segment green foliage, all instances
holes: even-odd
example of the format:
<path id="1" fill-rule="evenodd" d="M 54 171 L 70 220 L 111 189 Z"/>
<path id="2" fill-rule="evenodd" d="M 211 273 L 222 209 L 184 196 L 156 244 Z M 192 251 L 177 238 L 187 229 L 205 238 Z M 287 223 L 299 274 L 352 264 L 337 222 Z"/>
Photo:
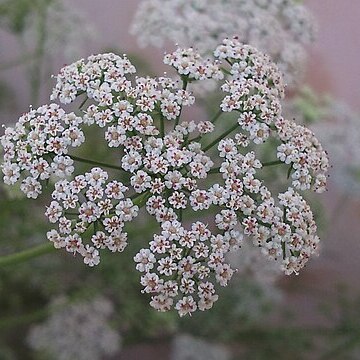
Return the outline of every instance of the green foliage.
<path id="1" fill-rule="evenodd" d="M 32 5 L 33 1 L 29 0 L 3 0 L 0 4 L 0 26 L 4 28 L 12 33 L 17 34 L 23 33 L 28 23 L 31 14 L 33 10 L 33 6 Z"/>
<path id="2" fill-rule="evenodd" d="M 294 104 L 295 111 L 299 112 L 302 116 L 305 124 L 312 124 L 318 121 L 322 121 L 327 114 L 327 105 L 330 100 L 328 96 L 324 95 L 319 95 L 314 92 L 314 90 L 309 87 L 305 86 L 298 93 L 293 102 Z"/>
<path id="3" fill-rule="evenodd" d="M 2 0 L 0 4 L 0 26 L 6 30 L 16 35 L 21 35 L 26 29 L 30 22 L 33 15 L 37 15 L 40 10 L 46 8 L 50 5 L 57 0 Z"/>

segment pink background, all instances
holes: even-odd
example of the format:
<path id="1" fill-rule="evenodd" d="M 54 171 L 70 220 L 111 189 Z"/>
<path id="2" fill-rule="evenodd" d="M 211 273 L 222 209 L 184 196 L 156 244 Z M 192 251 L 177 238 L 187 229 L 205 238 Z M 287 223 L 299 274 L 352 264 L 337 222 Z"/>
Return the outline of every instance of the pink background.
<path id="1" fill-rule="evenodd" d="M 360 2 L 356 0 L 339 1 L 335 0 L 307 0 L 305 2 L 315 15 L 319 24 L 318 41 L 308 49 L 310 53 L 307 80 L 317 90 L 329 92 L 338 98 L 344 100 L 355 108 L 360 110 L 360 72 L 359 68 L 360 46 Z M 127 32 L 139 0 L 125 1 L 104 0 L 100 1 L 78 0 L 71 3 L 85 13 L 91 23 L 93 23 L 99 34 L 98 39 L 88 43 L 84 56 L 90 53 L 99 52 L 109 47 L 117 47 L 126 52 L 140 53 L 141 49 L 137 46 L 136 39 Z M 11 82 L 16 90 L 18 108 L 24 111 L 27 107 L 26 90 L 22 79 L 26 74 L 17 68 L 6 73 L 2 72 L 0 75 Z M 13 60 L 18 55 L 18 47 L 15 39 L 4 32 L 0 32 L 0 63 Z M 147 48 L 145 52 L 146 60 L 151 62 L 156 67 L 162 56 L 162 50 Z M 54 72 L 63 65 L 64 60 L 59 58 L 54 65 Z M 48 90 L 45 90 L 43 98 L 44 102 L 47 98 Z"/>

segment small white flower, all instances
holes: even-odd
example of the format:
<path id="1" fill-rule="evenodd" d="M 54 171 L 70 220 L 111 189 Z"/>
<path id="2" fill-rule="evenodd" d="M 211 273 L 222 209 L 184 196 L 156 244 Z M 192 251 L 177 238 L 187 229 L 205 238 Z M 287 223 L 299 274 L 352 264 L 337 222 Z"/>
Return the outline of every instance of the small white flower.
<path id="1" fill-rule="evenodd" d="M 155 256 L 151 253 L 149 249 L 141 249 L 139 253 L 134 257 L 134 261 L 137 263 L 136 268 L 138 271 L 143 272 L 147 272 L 153 268 L 154 266 L 155 260 Z"/>
<path id="2" fill-rule="evenodd" d="M 196 312 L 197 307 L 196 303 L 191 295 L 186 297 L 184 297 L 176 303 L 175 307 L 181 317 L 182 317 L 189 314 L 190 316 L 195 310 Z"/>
<path id="3" fill-rule="evenodd" d="M 20 187 L 21 189 L 26 195 L 29 198 L 35 199 L 40 195 L 41 191 L 41 186 L 40 182 L 35 179 L 31 177 L 27 177 L 27 178 L 23 180 Z"/>
<path id="4" fill-rule="evenodd" d="M 116 210 L 115 211 L 116 213 L 119 217 L 120 221 L 126 222 L 130 221 L 135 217 L 137 216 L 139 209 L 138 205 L 134 205 L 130 198 L 125 200 L 121 200 L 116 206 Z"/>
<path id="5" fill-rule="evenodd" d="M 95 248 L 88 245 L 86 245 L 84 250 L 83 251 L 82 255 L 84 258 L 84 264 L 85 264 L 91 267 L 98 265 L 100 261 L 99 251 L 95 249 Z"/>
<path id="6" fill-rule="evenodd" d="M 60 178 L 64 178 L 70 176 L 74 171 L 74 165 L 73 167 L 74 161 L 68 156 L 63 156 L 57 155 L 53 160 L 51 164 L 52 169 L 55 175 Z"/>

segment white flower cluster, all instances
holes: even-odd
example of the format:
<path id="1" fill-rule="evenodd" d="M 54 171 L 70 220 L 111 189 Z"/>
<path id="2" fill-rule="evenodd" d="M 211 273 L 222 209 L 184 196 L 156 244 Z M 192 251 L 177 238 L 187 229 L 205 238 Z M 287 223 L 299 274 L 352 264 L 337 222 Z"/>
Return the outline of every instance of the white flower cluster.
<path id="1" fill-rule="evenodd" d="M 280 74 L 276 66 L 271 62 L 269 57 L 261 53 L 254 48 L 246 45 L 242 46 L 237 38 L 225 39 L 222 44 L 215 51 L 215 56 L 221 59 L 227 59 L 231 64 L 231 75 L 222 87 L 223 91 L 230 94 L 224 97 L 221 106 L 222 111 L 227 112 L 235 111 L 239 112 L 238 122 L 242 129 L 249 132 L 250 138 L 255 144 L 259 144 L 265 141 L 269 137 L 273 122 L 281 116 L 281 106 L 280 101 L 284 95 L 284 85 Z"/>
<path id="2" fill-rule="evenodd" d="M 280 101 L 284 94 L 284 85 L 277 69 L 267 56 L 249 46 L 241 46 L 237 38 L 225 40 L 215 51 L 215 56 L 221 59 L 227 59 L 231 64 L 231 76 L 222 87 L 222 91 L 231 93 L 222 100 L 221 109 L 226 112 L 237 111 L 239 115 L 238 122 L 242 129 L 249 133 L 249 138 L 256 144 L 264 143 L 272 135 L 279 138 L 282 144 L 278 146 L 277 156 L 280 161 L 291 166 L 293 185 L 296 189 L 305 190 L 312 188 L 317 192 L 323 192 L 326 187 L 326 173 L 329 167 L 328 158 L 320 143 L 309 129 L 290 121 L 281 118 L 281 106 Z"/>
<path id="3" fill-rule="evenodd" d="M 44 352 L 51 356 L 52 359 L 61 360 L 77 359 L 78 360 L 99 360 L 114 354 L 120 350 L 121 346 L 121 338 L 119 334 L 108 325 L 109 321 L 113 312 L 113 304 L 105 298 L 99 297 L 90 302 L 85 302 L 69 304 L 67 299 L 63 298 L 58 298 L 53 302 L 51 314 L 43 324 L 33 326 L 30 330 L 28 337 L 28 342 L 31 348 L 35 350 Z"/>
<path id="4" fill-rule="evenodd" d="M 80 117 L 66 114 L 54 104 L 23 116 L 14 129 L 7 129 L 1 140 L 5 150 L 4 177 L 6 182 L 13 183 L 19 179 L 21 171 L 31 171 L 33 163 L 43 158 L 50 161 L 48 165 L 58 177 L 66 177 L 75 172 L 73 161 L 85 160 L 66 153 L 82 136 L 73 136 L 69 126 L 75 127 L 77 135 L 81 133 L 80 124 L 99 126 L 110 149 L 115 148 L 120 157 L 118 166 L 86 160 L 85 162 L 99 165 L 83 175 L 76 175 L 73 180 L 62 179 L 56 183 L 52 202 L 45 212 L 50 221 L 59 227 L 50 231 L 48 237 L 55 247 L 83 255 L 85 264 L 92 266 L 99 264 L 99 249 L 122 251 L 126 245 L 126 233 L 122 231 L 125 223 L 133 220 L 142 205 L 159 224 L 160 232 L 149 239 L 149 246 L 141 249 L 134 258 L 137 270 L 144 273 L 140 280 L 145 292 L 151 294 L 151 306 L 160 311 L 167 311 L 174 307 L 181 316 L 200 310 L 210 309 L 219 296 L 215 292 L 215 282 L 226 287 L 234 272 L 226 261 L 226 254 L 241 247 L 243 234 L 250 238 L 266 257 L 275 262 L 287 274 L 298 273 L 318 247 L 316 228 L 310 208 L 299 194 L 291 188 L 276 199 L 257 175 L 265 165 L 256 156 L 255 152 L 244 150 L 251 140 L 257 145 L 272 136 L 279 145 L 277 162 L 287 163 L 295 188 L 308 189 L 302 178 L 307 170 L 306 179 L 319 192 L 324 189 L 328 160 L 320 145 L 311 132 L 282 119 L 280 102 L 285 91 L 279 70 L 266 56 L 251 47 L 242 45 L 236 38 L 224 40 L 216 49 L 214 54 L 217 60 L 205 60 L 192 49 L 178 49 L 163 60 L 177 71 L 180 81 L 174 81 L 168 78 L 134 77 L 135 69 L 127 58 L 109 54 L 91 56 L 87 61 L 81 60 L 61 70 L 51 98 L 66 104 L 85 94 L 91 102 Z M 209 79 L 220 81 L 224 76 L 220 70 L 228 76 L 221 89 L 226 93 L 217 116 L 211 121 L 196 122 L 182 120 L 182 107 L 193 105 L 195 98 L 187 89 L 188 83 Z M 240 118 L 222 134 L 209 143 L 215 130 L 215 122 L 223 112 L 235 111 Z M 110 175 L 101 166 L 116 169 L 116 175 L 131 177 L 126 187 L 117 179 L 109 180 Z M 202 211 L 212 211 L 213 224 L 201 220 Z M 26 152 L 27 168 L 21 168 L 22 160 L 18 153 Z M 215 145 L 218 150 L 214 158 L 207 152 Z M 56 137 L 58 146 L 52 146 L 49 137 Z M 19 167 L 13 181 L 12 166 Z M 45 119 L 48 109 L 55 109 Z M 57 130 L 51 133 L 44 127 Z M 282 148 L 288 145 L 292 152 Z M 24 117 L 28 120 L 24 126 Z"/>
<path id="5" fill-rule="evenodd" d="M 285 75 L 287 84 L 292 84 L 296 82 L 302 73 L 306 57 L 304 46 L 314 40 L 316 27 L 314 19 L 305 6 L 294 0 L 181 0 L 143 0 L 139 6 L 133 22 L 131 32 L 137 36 L 140 44 L 161 47 L 167 39 L 182 46 L 193 46 L 199 49 L 201 53 L 209 53 L 223 37 L 238 35 L 241 42 L 252 45 L 269 54 Z"/>
<path id="6" fill-rule="evenodd" d="M 54 243 L 55 248 L 64 248 L 75 255 L 79 253 L 84 259 L 84 263 L 90 266 L 98 265 L 100 261 L 99 249 L 107 249 L 113 252 L 122 252 L 127 244 L 127 233 L 123 232 L 124 222 L 130 222 L 137 216 L 139 208 L 134 204 L 130 198 L 125 198 L 124 192 L 128 190 L 122 183 L 115 180 L 107 182 L 108 174 L 100 168 L 94 168 L 84 175 L 78 175 L 71 181 L 63 180 L 56 183 L 52 196 L 53 200 L 48 207 L 45 214 L 51 223 L 58 223 L 58 230 L 53 229 L 47 233 L 47 238 Z M 93 224 L 95 233 L 91 236 L 91 245 L 83 243 L 82 234 L 86 235 L 87 230 Z"/>
<path id="7" fill-rule="evenodd" d="M 101 54 L 90 56 L 87 60 L 87 62 L 83 59 L 61 69 L 60 73 L 56 77 L 57 82 L 51 96 L 51 100 L 59 99 L 60 103 L 67 104 L 75 100 L 77 95 L 85 92 L 89 98 L 98 101 L 100 106 L 108 105 L 112 104 L 112 91 L 124 91 L 128 88 L 129 84 L 124 75 L 135 73 L 136 69 L 125 56 L 121 57 L 113 54 Z M 102 75 L 104 78 L 102 82 Z"/>
<path id="8" fill-rule="evenodd" d="M 209 59 L 205 62 L 199 53 L 192 48 L 186 49 L 180 49 L 180 48 L 171 54 L 167 54 L 164 58 L 164 63 L 168 65 L 172 66 L 177 70 L 178 74 L 187 76 L 188 74 L 190 81 L 191 79 L 200 80 L 211 79 L 220 80 L 224 77 L 223 73 L 215 63 Z"/>
<path id="9" fill-rule="evenodd" d="M 272 260 L 279 261 L 286 274 L 297 273 L 305 264 L 309 258 L 317 249 L 318 239 L 316 232 L 316 225 L 310 208 L 302 197 L 291 188 L 278 196 L 280 206 L 276 205 L 275 200 L 262 181 L 255 177 L 256 172 L 261 163 L 250 153 L 244 156 L 239 153 L 234 140 L 230 139 L 224 139 L 219 143 L 220 156 L 225 143 L 231 143 L 235 144 L 230 150 L 223 154 L 224 160 L 220 169 L 225 180 L 225 185 L 221 190 L 221 201 L 230 210 L 222 210 L 219 217 L 221 221 L 217 221 L 217 226 L 221 229 L 235 228 L 239 220 L 244 234 L 252 238 L 255 245 L 261 247 L 262 253 Z"/>
<path id="10" fill-rule="evenodd" d="M 69 147 L 78 147 L 86 140 L 83 132 L 80 127 L 84 120 L 73 113 L 68 114 L 56 104 L 40 106 L 37 110 L 32 109 L 27 113 L 20 117 L 14 128 L 9 127 L 5 129 L 5 133 L 1 138 L 1 143 L 4 153 L 4 162 L 1 166 L 4 177 L 4 182 L 9 185 L 13 185 L 22 178 L 21 185 L 21 190 L 30 198 L 36 199 L 42 190 L 42 185 L 46 183 L 52 174 L 57 178 L 63 178 L 72 174 L 74 170 L 73 161 L 70 157 L 66 155 Z"/>
<path id="11" fill-rule="evenodd" d="M 149 249 L 142 249 L 134 258 L 137 270 L 145 273 L 141 278 L 141 283 L 144 287 L 144 292 L 153 294 L 150 305 L 159 311 L 169 311 L 174 304 L 180 316 L 190 314 L 198 309 L 203 311 L 211 308 L 218 297 L 215 293 L 214 283 L 210 281 L 210 276 L 214 273 L 215 280 L 222 286 L 226 286 L 233 275 L 234 271 L 225 261 L 224 255 L 238 244 L 240 237 L 233 229 L 222 234 L 212 235 L 206 224 L 198 221 L 192 224 L 191 230 L 186 230 L 178 220 L 173 221 L 166 221 L 161 224 L 162 232 L 158 235 L 154 235 L 153 242 L 151 240 Z"/>
<path id="12" fill-rule="evenodd" d="M 291 173 L 293 187 L 300 190 L 306 190 L 311 188 L 315 191 L 321 193 L 326 189 L 327 178 L 326 174 L 329 168 L 329 162 L 328 157 L 321 144 L 315 136 L 313 132 L 305 127 L 284 119 L 279 119 L 275 124 L 278 136 L 283 143 L 277 147 L 277 155 L 278 159 L 286 164 L 291 164 Z"/>

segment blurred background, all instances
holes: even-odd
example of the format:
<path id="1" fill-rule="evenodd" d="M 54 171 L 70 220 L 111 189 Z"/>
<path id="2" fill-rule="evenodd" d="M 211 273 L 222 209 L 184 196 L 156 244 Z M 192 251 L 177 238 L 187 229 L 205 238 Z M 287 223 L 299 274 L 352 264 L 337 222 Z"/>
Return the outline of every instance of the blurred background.
<path id="1" fill-rule="evenodd" d="M 146 223 L 129 231 L 130 244 L 125 253 L 106 257 L 98 268 L 91 269 L 60 251 L 12 266 L 0 267 L 0 359 L 153 359 L 186 360 L 219 359 L 360 359 L 360 73 L 359 69 L 360 45 L 360 3 L 356 0 L 309 0 L 300 2 L 312 15 L 317 28 L 314 40 L 304 46 L 306 57 L 303 74 L 289 89 L 284 105 L 288 116 L 311 127 L 329 153 L 333 165 L 327 193 L 310 199 L 316 215 L 322 244 L 320 256 L 311 260 L 299 275 L 287 277 L 278 273 L 248 249 L 234 261 L 240 269 L 238 276 L 223 293 L 213 310 L 180 320 L 176 313 L 160 314 L 151 309 L 145 296 L 140 293 L 139 276 L 134 267 L 132 258 L 145 241 L 142 234 L 151 232 Z M 56 74 L 62 66 L 94 53 L 112 51 L 120 54 L 127 53 L 142 74 L 160 74 L 167 69 L 162 63 L 163 52 L 174 48 L 174 41 L 169 37 L 157 47 L 148 43 L 146 47 L 138 38 L 151 36 L 151 27 L 133 25 L 141 1 L 89 0 L 0 0 L 0 123 L 10 125 L 31 105 L 36 106 L 47 103 L 53 84 L 50 74 Z M 44 203 L 24 199 L 18 192 L 0 185 L 0 255 L 6 255 L 44 242 L 48 226 L 43 215 Z M 199 105 L 190 116 L 205 121 L 211 109 Z M 206 0 L 197 2 L 206 5 Z"/>

